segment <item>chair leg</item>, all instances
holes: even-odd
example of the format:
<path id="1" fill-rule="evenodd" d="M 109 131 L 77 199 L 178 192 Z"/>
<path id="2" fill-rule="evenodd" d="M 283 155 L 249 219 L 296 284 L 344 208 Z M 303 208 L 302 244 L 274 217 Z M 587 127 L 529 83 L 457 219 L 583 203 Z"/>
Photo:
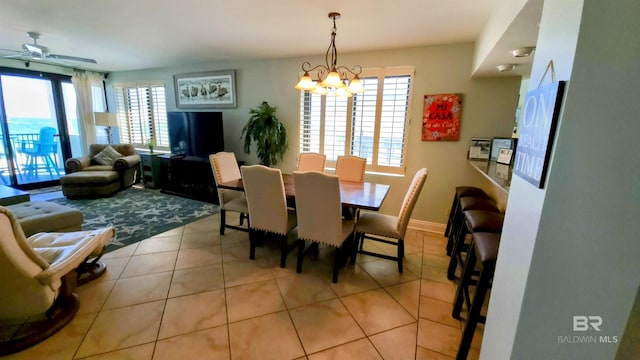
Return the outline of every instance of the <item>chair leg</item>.
<path id="1" fill-rule="evenodd" d="M 365 235 L 362 233 L 355 233 L 354 231 L 353 236 L 353 240 L 351 246 L 351 263 L 353 266 L 356 262 L 356 257 L 359 250 L 360 245 L 359 245 L 361 241 L 364 241 L 363 236 Z"/>
<path id="2" fill-rule="evenodd" d="M 453 306 L 452 311 L 452 317 L 456 319 L 460 319 L 460 314 L 465 297 L 465 292 L 466 292 L 471 281 L 472 273 L 473 275 L 476 262 L 476 256 L 475 251 L 473 243 L 469 248 L 467 257 L 461 278 L 457 288 Z"/>
<path id="3" fill-rule="evenodd" d="M 286 260 L 288 252 L 287 236 L 286 234 L 284 235 L 280 235 L 281 249 L 281 255 L 280 266 L 281 268 L 285 268 L 286 264 Z"/>
<path id="4" fill-rule="evenodd" d="M 458 199 L 456 194 L 454 194 L 453 200 L 450 209 L 450 215 L 448 219 L 446 228 L 444 234 L 445 237 L 449 237 L 453 222 L 453 217 L 454 217 L 458 202 Z"/>
<path id="5" fill-rule="evenodd" d="M 298 248 L 298 252 L 296 270 L 297 273 L 301 273 L 302 269 L 302 263 L 305 253 L 305 242 L 306 241 L 298 239 L 300 240 L 297 240 Z"/>
<path id="6" fill-rule="evenodd" d="M 456 359 L 461 360 L 467 359 L 468 354 L 478 322 L 480 318 L 480 314 L 490 282 L 494 272 L 495 262 L 483 263 L 483 268 L 480 274 L 477 287 L 469 313 L 457 354 Z"/>
<path id="7" fill-rule="evenodd" d="M 397 259 L 398 265 L 398 269 L 399 273 L 403 273 L 403 268 L 404 248 L 404 240 L 399 238 L 398 243 L 398 248 L 397 253 L 398 261 Z"/>
<path id="8" fill-rule="evenodd" d="M 343 254 L 342 247 L 340 247 L 336 248 L 334 263 L 333 268 L 332 283 L 337 283 L 338 277 L 338 273 L 342 262 L 342 258 Z"/>
<path id="9" fill-rule="evenodd" d="M 257 234 L 256 230 L 252 229 L 249 229 L 250 249 L 250 254 L 249 259 L 254 260 L 255 258 L 255 250 L 257 246 Z"/>
<path id="10" fill-rule="evenodd" d="M 42 156 L 43 160 L 43 165 L 44 167 L 47 171 L 50 176 L 54 176 L 53 175 L 50 165 L 46 156 Z"/>
<path id="11" fill-rule="evenodd" d="M 451 280 L 455 279 L 455 273 L 458 263 L 458 254 L 462 251 L 467 233 L 467 228 L 466 223 L 463 223 L 458 230 L 457 234 L 454 234 L 454 240 L 450 260 L 447 271 L 447 279 Z"/>
<path id="12" fill-rule="evenodd" d="M 446 250 L 447 256 L 451 256 L 452 251 L 456 236 L 460 226 L 464 226 L 460 224 L 461 218 L 461 214 L 456 208 L 454 213 L 451 222 L 451 228 L 449 229 Z"/>
<path id="13" fill-rule="evenodd" d="M 46 155 L 46 160 L 50 166 L 54 169 L 57 175 L 57 176 L 61 176 L 60 175 L 57 164 L 55 163 L 53 159 L 52 159 L 50 154 Z"/>
<path id="14" fill-rule="evenodd" d="M 221 209 L 220 212 L 220 235 L 224 235 L 225 230 L 226 218 L 226 211 L 223 209 Z"/>

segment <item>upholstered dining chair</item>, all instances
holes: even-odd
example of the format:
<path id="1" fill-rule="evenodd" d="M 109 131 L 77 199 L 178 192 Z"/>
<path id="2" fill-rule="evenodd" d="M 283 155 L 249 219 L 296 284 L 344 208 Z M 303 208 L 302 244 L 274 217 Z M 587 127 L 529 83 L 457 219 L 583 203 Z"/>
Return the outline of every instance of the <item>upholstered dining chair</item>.
<path id="1" fill-rule="evenodd" d="M 357 182 L 361 183 L 364 182 L 364 178 L 367 158 L 363 158 L 349 155 L 350 156 L 339 156 L 336 161 L 335 175 L 337 175 L 341 181 Z"/>
<path id="2" fill-rule="evenodd" d="M 300 153 L 298 160 L 298 168 L 297 170 L 302 172 L 309 171 L 314 171 L 323 172 L 324 170 L 326 159 L 326 155 L 317 153 L 309 152 L 304 153 Z"/>
<path id="3" fill-rule="evenodd" d="M 338 156 L 336 163 L 335 174 L 339 177 L 340 181 L 344 181 L 360 183 L 364 182 L 366 163 L 366 158 L 348 155 L 349 156 Z M 359 209 L 353 209 L 343 208 L 342 211 L 343 217 L 348 218 L 357 218 L 359 215 Z"/>
<path id="4" fill-rule="evenodd" d="M 353 251 L 354 220 L 342 219 L 342 213 L 339 178 L 335 176 L 318 172 L 293 172 L 296 197 L 295 200 L 298 225 L 298 244 L 297 273 L 301 273 L 303 259 L 307 251 L 321 244 L 328 245 L 336 248 L 333 269 L 332 282 L 337 283 L 339 269 Z M 305 248 L 307 241 L 309 246 Z"/>
<path id="5" fill-rule="evenodd" d="M 103 264 L 98 271 L 95 266 L 105 246 L 115 236 L 115 230 L 111 227 L 95 230 L 64 233 L 38 233 L 26 238 L 18 220 L 10 210 L 0 206 L 0 282 L 2 289 L 0 300 L 0 356 L 21 350 L 37 343 L 52 335 L 66 325 L 77 313 L 79 305 L 75 289 L 84 274 L 82 269 L 86 266 L 97 271 L 91 275 L 91 280 L 103 273 L 106 268 Z M 9 324 L 22 324 L 16 327 Z"/>
<path id="6" fill-rule="evenodd" d="M 280 267 L 285 268 L 287 254 L 295 246 L 295 242 L 289 247 L 288 240 L 288 234 L 296 225 L 296 215 L 295 210 L 287 208 L 285 190 L 281 171 L 261 165 L 254 165 L 250 166 L 242 166 L 241 170 L 245 194 L 248 207 L 249 216 L 251 220 L 249 228 L 250 244 L 250 259 L 255 259 L 255 250 L 264 235 L 272 234 L 278 237 L 281 249 L 281 256 Z"/>
<path id="7" fill-rule="evenodd" d="M 239 191 L 218 188 L 218 184 L 234 180 L 241 179 L 241 174 L 234 152 L 219 152 L 209 156 L 210 163 L 212 168 L 214 180 L 216 184 L 220 208 L 220 235 L 224 235 L 225 228 L 230 228 L 244 231 L 248 231 L 248 228 L 242 227 L 245 216 L 249 220 L 247 202 L 244 193 Z M 240 215 L 240 221 L 239 226 L 230 225 L 226 223 L 226 211 L 238 212 Z"/>
<path id="8" fill-rule="evenodd" d="M 409 220 L 418 197 L 426 180 L 428 172 L 425 167 L 416 172 L 404 198 L 399 214 L 395 216 L 369 211 L 363 211 L 360 213 L 356 227 L 356 242 L 359 248 L 358 252 L 363 254 L 397 261 L 399 273 L 403 273 L 404 239 Z M 385 254 L 371 252 L 363 249 L 365 239 L 391 244 L 397 246 L 397 253 L 396 257 Z M 356 259 L 352 258 L 352 262 Z"/>

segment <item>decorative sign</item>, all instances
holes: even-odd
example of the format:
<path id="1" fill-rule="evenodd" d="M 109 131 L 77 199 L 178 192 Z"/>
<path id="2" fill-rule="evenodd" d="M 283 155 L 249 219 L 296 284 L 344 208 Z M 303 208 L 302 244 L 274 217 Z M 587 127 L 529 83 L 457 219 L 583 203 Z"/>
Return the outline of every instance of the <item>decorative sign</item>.
<path id="1" fill-rule="evenodd" d="M 424 102 L 422 128 L 422 141 L 456 141 L 459 139 L 460 127 L 461 103 L 459 94 L 438 94 L 436 95 L 424 95 Z"/>
<path id="2" fill-rule="evenodd" d="M 520 123 L 519 137 L 514 164 L 513 173 L 521 177 L 539 188 L 543 188 L 547 170 L 560 109 L 565 82 L 559 81 L 528 92 L 524 104 L 522 116 Z"/>

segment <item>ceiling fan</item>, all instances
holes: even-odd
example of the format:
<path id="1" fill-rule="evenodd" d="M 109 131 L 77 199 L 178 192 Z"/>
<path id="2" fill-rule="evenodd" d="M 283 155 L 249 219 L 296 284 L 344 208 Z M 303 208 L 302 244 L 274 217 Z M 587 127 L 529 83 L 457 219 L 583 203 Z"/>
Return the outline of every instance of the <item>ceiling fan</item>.
<path id="1" fill-rule="evenodd" d="M 33 43 L 26 43 L 22 44 L 22 51 L 10 50 L 5 50 L 8 51 L 19 53 L 14 55 L 5 55 L 4 58 L 13 58 L 28 57 L 34 60 L 42 60 L 46 61 L 53 60 L 62 60 L 82 62 L 97 64 L 97 61 L 93 59 L 66 55 L 54 54 L 50 53 L 48 47 L 38 44 L 38 39 L 40 38 L 40 34 L 36 32 L 27 32 L 27 36 L 33 40 Z"/>

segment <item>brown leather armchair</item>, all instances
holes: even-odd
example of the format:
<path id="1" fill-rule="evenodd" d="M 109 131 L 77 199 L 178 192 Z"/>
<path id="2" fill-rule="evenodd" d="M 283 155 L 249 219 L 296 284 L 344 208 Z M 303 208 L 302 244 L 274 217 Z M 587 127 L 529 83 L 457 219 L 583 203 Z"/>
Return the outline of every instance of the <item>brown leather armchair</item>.
<path id="1" fill-rule="evenodd" d="M 108 165 L 101 165 L 94 160 L 94 157 L 110 144 L 91 144 L 89 150 L 89 155 L 80 157 L 67 159 L 65 163 L 65 169 L 67 174 L 82 171 L 117 171 L 120 183 L 120 189 L 126 188 L 140 181 L 140 157 L 132 144 L 111 144 L 110 146 L 124 156 L 117 159 L 112 166 Z"/>

